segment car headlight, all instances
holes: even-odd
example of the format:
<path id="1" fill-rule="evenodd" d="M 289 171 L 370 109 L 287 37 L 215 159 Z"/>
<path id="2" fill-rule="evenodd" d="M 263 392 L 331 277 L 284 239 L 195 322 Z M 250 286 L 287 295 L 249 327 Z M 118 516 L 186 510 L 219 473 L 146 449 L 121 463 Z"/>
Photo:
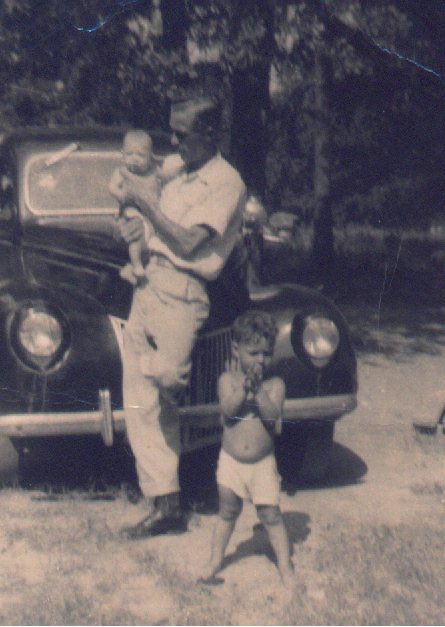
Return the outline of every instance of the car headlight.
<path id="1" fill-rule="evenodd" d="M 31 367 L 36 367 L 40 370 L 50 367 L 60 357 L 67 339 L 65 325 L 62 318 L 56 310 L 44 304 L 31 304 L 22 306 L 16 315 L 12 327 L 12 336 L 13 346 L 21 359 Z"/>
<path id="2" fill-rule="evenodd" d="M 38 357 L 49 357 L 55 354 L 60 347 L 62 340 L 62 330 L 61 325 L 57 319 L 52 315 L 44 311 L 40 311 L 34 307 L 30 307 L 23 315 L 18 327 L 18 338 L 23 348 L 31 354 Z"/>
<path id="3" fill-rule="evenodd" d="M 337 349 L 339 344 L 340 338 L 339 332 L 335 323 L 330 319 L 320 315 L 309 315 L 304 320 L 302 334 L 302 344 L 304 349 L 315 365 L 321 367 L 327 364 Z"/>

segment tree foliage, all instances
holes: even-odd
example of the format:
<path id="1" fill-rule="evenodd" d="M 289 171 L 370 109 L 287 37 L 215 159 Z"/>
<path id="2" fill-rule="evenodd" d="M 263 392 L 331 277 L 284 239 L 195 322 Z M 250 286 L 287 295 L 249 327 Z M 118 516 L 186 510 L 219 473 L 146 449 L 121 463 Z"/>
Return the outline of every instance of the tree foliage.
<path id="1" fill-rule="evenodd" d="M 444 39 L 445 13 L 439 2 L 428 1 L 429 14 L 414 0 L 203 0 L 29 0 L 4 0 L 0 9 L 0 123 L 2 127 L 31 124 L 129 123 L 149 127 L 167 127 L 169 101 L 192 90 L 217 91 L 224 101 L 232 155 L 250 187 L 262 195 L 270 211 L 288 210 L 309 221 L 323 209 L 336 221 L 358 220 L 375 224 L 425 223 L 443 207 L 444 127 L 444 88 L 441 76 L 445 70 Z"/>

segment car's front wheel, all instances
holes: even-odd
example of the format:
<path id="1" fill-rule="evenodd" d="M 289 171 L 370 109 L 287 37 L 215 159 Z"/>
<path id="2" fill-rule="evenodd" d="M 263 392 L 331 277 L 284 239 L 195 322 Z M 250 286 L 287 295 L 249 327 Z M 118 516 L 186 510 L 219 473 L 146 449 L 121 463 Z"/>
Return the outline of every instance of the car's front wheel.
<path id="1" fill-rule="evenodd" d="M 333 445 L 334 427 L 334 422 L 319 422 L 297 423 L 289 421 L 283 424 L 282 434 L 277 438 L 276 447 L 276 453 L 279 472 L 285 481 L 292 484 L 313 482 L 325 478 L 330 466 Z"/>

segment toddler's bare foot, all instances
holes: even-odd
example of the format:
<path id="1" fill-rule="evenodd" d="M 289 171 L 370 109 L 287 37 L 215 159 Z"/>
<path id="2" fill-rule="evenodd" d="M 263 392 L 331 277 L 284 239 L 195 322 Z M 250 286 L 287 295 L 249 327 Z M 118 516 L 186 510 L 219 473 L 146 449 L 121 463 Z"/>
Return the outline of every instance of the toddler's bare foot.
<path id="1" fill-rule="evenodd" d="M 121 268 L 119 273 L 121 278 L 127 281 L 133 285 L 137 285 L 137 279 L 134 274 L 133 270 L 133 266 L 131 264 L 127 264 L 122 268 Z"/>
<path id="2" fill-rule="evenodd" d="M 216 576 L 220 569 L 221 563 L 215 564 L 210 563 L 204 570 L 203 576 L 198 579 L 198 582 L 208 585 L 217 585 L 222 583 L 225 581 L 220 577 L 216 577 Z"/>
<path id="3" fill-rule="evenodd" d="M 208 577 L 200 577 L 197 581 L 202 584 L 214 586 L 223 584 L 224 583 L 224 579 L 220 577 L 212 576 Z"/>
<path id="4" fill-rule="evenodd" d="M 289 565 L 279 568 L 279 571 L 282 583 L 286 590 L 293 591 L 295 588 L 295 575 L 293 567 L 290 563 Z"/>

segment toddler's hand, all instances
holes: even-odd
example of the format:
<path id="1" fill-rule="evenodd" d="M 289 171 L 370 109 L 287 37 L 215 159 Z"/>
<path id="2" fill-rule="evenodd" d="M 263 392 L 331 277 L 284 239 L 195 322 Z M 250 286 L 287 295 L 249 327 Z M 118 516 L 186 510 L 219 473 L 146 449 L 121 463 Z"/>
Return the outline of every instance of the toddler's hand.
<path id="1" fill-rule="evenodd" d="M 254 395 L 257 393 L 261 385 L 263 376 L 262 368 L 259 364 L 255 364 L 254 366 L 250 368 L 246 374 L 245 388 Z"/>

